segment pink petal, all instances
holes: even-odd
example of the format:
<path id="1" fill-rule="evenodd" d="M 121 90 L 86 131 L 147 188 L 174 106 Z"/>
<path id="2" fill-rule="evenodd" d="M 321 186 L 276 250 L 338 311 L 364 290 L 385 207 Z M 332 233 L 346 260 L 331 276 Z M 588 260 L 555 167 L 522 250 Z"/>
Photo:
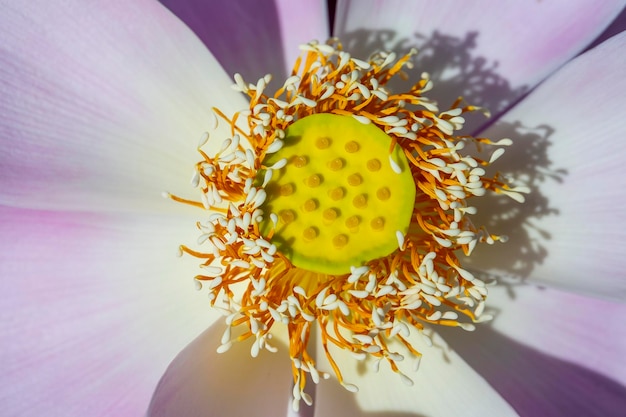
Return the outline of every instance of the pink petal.
<path id="1" fill-rule="evenodd" d="M 385 48 L 399 52 L 416 46 L 421 52 L 418 56 L 416 68 L 411 75 L 413 81 L 425 70 L 432 75 L 435 87 L 428 95 L 437 99 L 443 108 L 447 108 L 459 95 L 463 95 L 468 103 L 489 108 L 493 114 L 498 114 L 565 62 L 573 57 L 595 38 L 617 15 L 624 6 L 623 0 L 577 0 L 565 2 L 541 1 L 503 2 L 495 0 L 460 2 L 453 0 L 433 1 L 421 0 L 408 2 L 403 0 L 387 1 L 370 0 L 364 1 L 339 1 L 334 34 L 344 41 L 349 51 L 366 57 L 376 49 Z M 486 121 L 481 117 L 468 118 L 466 126 L 469 131 L 476 129 Z"/>
<path id="2" fill-rule="evenodd" d="M 621 12 L 613 21 L 604 31 L 601 35 L 596 38 L 587 48 L 585 52 L 590 49 L 600 44 L 610 38 L 620 33 L 626 29 L 626 7 Z"/>
<path id="3" fill-rule="evenodd" d="M 165 5 L 194 31 L 218 60 L 229 74 L 239 73 L 249 82 L 255 82 L 266 74 L 271 73 L 275 79 L 274 85 L 280 85 L 289 76 L 294 63 L 300 52 L 298 45 L 316 39 L 323 41 L 329 37 L 329 32 L 325 1 L 317 0 L 302 2 L 295 2 L 288 0 L 264 1 L 250 0 L 231 2 L 209 2 L 202 0 L 160 0 Z"/>
<path id="4" fill-rule="evenodd" d="M 284 54 L 289 75 L 295 61 L 300 54 L 299 45 L 315 40 L 325 42 L 330 35 L 330 28 L 328 27 L 327 2 L 322 0 L 318 0 L 302 2 L 296 2 L 289 0 L 275 0 L 277 9 L 281 23 L 281 33 L 283 38 L 284 50 Z"/>
<path id="5" fill-rule="evenodd" d="M 626 79 L 622 74 L 626 64 L 626 33 L 622 33 L 581 56 L 562 69 L 486 132 L 485 136 L 494 138 L 511 137 L 518 141 L 496 164 L 496 168 L 517 177 L 532 189 L 524 205 L 499 199 L 486 199 L 479 208 L 480 219 L 475 223 L 486 223 L 492 232 L 510 234 L 508 244 L 482 248 L 468 260 L 477 268 L 487 269 L 499 275 L 512 275 L 578 292 L 625 300 L 626 232 L 622 226 L 626 221 L 626 178 L 623 173 L 626 150 L 626 123 L 623 113 Z"/>
<path id="6" fill-rule="evenodd" d="M 145 413 L 152 393 L 160 377 L 173 357 L 217 318 L 217 314 L 208 308 L 206 296 L 195 291 L 192 278 L 197 272 L 197 261 L 176 256 L 179 243 L 191 241 L 195 236 L 193 221 L 163 216 L 104 215 L 32 211 L 0 207 L 0 234 L 3 239 L 0 254 L 0 276 L 2 280 L 0 331 L 2 342 L 0 357 L 0 384 L 3 388 L 2 414 L 14 416 L 137 416 Z"/>
<path id="7" fill-rule="evenodd" d="M 488 303 L 497 313 L 492 325 L 482 325 L 472 334 L 467 335 L 445 332 L 445 340 L 478 372 L 523 416 L 559 417 L 577 415 L 611 417 L 622 416 L 626 405 L 626 364 L 622 358 L 626 349 L 626 329 L 623 325 L 626 315 L 626 305 L 566 293 L 553 289 L 544 289 L 527 286 L 515 286 L 509 289 L 501 287 L 490 290 Z"/>
<path id="8" fill-rule="evenodd" d="M 225 326 L 221 322 L 213 325 L 182 351 L 174 360 L 159 383 L 151 403 L 148 413 L 148 417 L 199 417 L 246 416 L 273 417 L 286 416 L 291 405 L 290 399 L 292 382 L 288 354 L 287 345 L 272 343 L 280 351 L 276 353 L 261 351 L 256 359 L 250 356 L 250 341 L 238 342 L 234 343 L 231 349 L 220 355 L 215 350 L 220 345 Z"/>
<path id="9" fill-rule="evenodd" d="M 13 2 L 4 6 L 0 19 L 2 46 L 0 50 L 0 133 L 0 200 L 5 204 L 37 208 L 106 209 L 123 210 L 170 209 L 171 203 L 161 198 L 161 191 L 187 193 L 194 162 L 198 160 L 195 148 L 201 135 L 209 126 L 210 106 L 219 106 L 228 114 L 246 104 L 230 87 L 232 83 L 197 38 L 161 5 L 149 0 L 128 1 L 122 0 L 89 2 L 69 0 L 64 2 Z"/>

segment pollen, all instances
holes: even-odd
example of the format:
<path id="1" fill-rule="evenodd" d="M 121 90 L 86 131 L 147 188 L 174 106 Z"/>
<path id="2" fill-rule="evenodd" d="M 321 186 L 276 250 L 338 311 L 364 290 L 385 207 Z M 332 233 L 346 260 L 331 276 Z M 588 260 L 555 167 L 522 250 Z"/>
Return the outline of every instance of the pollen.
<path id="1" fill-rule="evenodd" d="M 391 91 L 390 82 L 412 70 L 414 50 L 403 56 L 379 50 L 366 61 L 351 57 L 335 39 L 323 44 L 312 42 L 304 46 L 290 76 L 274 94 L 266 92 L 271 75 L 249 84 L 237 73 L 233 88 L 249 97 L 249 108 L 229 116 L 216 108 L 208 132 L 202 133 L 191 184 L 199 190 L 199 199 L 190 200 L 167 193 L 167 198 L 199 208 L 197 247 L 182 245 L 179 250 L 200 260 L 200 271 L 194 278 L 196 287 L 207 292 L 210 305 L 224 313 L 226 329 L 217 350 L 224 354 L 234 343 L 247 341 L 253 358 L 262 350 L 276 351 L 271 339 L 277 326 L 286 327 L 293 378 L 293 408 L 298 409 L 301 400 L 310 405 L 312 399 L 305 391 L 309 380 L 316 384 L 333 374 L 344 388 L 355 393 L 357 385 L 343 379 L 342 364 L 336 361 L 331 348 L 345 349 L 359 359 L 372 358 L 376 364 L 383 362 L 405 382 L 411 384 L 405 364 L 418 364 L 424 354 L 409 342 L 409 335 L 419 333 L 428 341 L 428 333 L 444 325 L 469 331 L 492 316 L 486 311 L 487 284 L 463 267 L 459 254 L 470 256 L 478 243 L 493 244 L 507 240 L 473 223 L 474 201 L 488 193 L 502 194 L 522 203 L 529 188 L 504 182 L 498 175 L 489 177 L 486 170 L 512 141 L 460 135 L 465 113 L 484 110 L 458 100 L 444 111 L 424 95 L 434 86 L 427 73 L 414 85 L 403 91 Z M 318 329 L 321 348 L 330 369 L 319 369 L 309 343 L 312 329 Z M 243 329 L 233 337 L 235 327 Z"/>

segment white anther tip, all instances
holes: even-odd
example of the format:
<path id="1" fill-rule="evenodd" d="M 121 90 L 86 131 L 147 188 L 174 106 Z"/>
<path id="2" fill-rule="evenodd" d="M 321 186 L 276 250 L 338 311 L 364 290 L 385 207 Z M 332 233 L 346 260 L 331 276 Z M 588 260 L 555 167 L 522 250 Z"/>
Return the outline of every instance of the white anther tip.
<path id="1" fill-rule="evenodd" d="M 392 157 L 390 154 L 389 159 L 389 161 L 392 169 L 396 174 L 400 174 L 402 173 L 402 169 L 401 168 Z"/>
<path id="2" fill-rule="evenodd" d="M 404 248 L 405 239 L 404 235 L 400 230 L 396 231 L 396 237 L 398 242 L 398 246 L 400 250 L 403 250 Z"/>
<path id="3" fill-rule="evenodd" d="M 353 384 L 346 383 L 342 383 L 343 387 L 348 391 L 355 393 L 357 393 L 359 390 L 357 386 Z"/>

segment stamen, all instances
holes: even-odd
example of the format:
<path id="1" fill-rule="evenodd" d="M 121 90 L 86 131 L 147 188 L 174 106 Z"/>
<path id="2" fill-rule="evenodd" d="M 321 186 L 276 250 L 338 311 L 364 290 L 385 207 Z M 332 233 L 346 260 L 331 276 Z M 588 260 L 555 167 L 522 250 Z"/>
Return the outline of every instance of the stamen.
<path id="1" fill-rule="evenodd" d="M 165 193 L 164 197 L 208 211 L 207 222 L 198 222 L 200 250 L 181 246 L 179 251 L 199 259 L 203 271 L 193 279 L 197 288 L 208 290 L 210 305 L 226 314 L 226 328 L 217 351 L 223 354 L 236 342 L 251 339 L 250 354 L 257 357 L 261 350 L 276 351 L 268 342 L 275 323 L 286 324 L 289 336 L 289 353 L 292 363 L 294 408 L 313 401 L 304 391 L 308 373 L 315 384 L 330 375 L 319 370 L 307 351 L 312 326 L 319 327 L 322 348 L 339 383 L 350 392 L 358 392 L 357 386 L 345 381 L 329 347 L 345 349 L 359 359 L 371 357 L 377 370 L 382 361 L 409 386 L 414 382 L 400 370 L 399 363 L 412 362 L 416 371 L 422 356 L 406 338 L 417 330 L 426 344 L 433 344 L 425 329 L 440 326 L 454 326 L 471 332 L 477 323 L 492 318 L 486 311 L 487 286 L 462 266 L 457 256 L 460 251 L 469 256 L 478 243 L 492 244 L 506 239 L 476 227 L 469 217 L 477 212 L 469 200 L 493 191 L 522 202 L 529 189 L 523 186 L 510 186 L 497 177 L 488 178 L 484 168 L 501 157 L 510 139 L 496 141 L 455 135 L 465 122 L 464 113 L 485 110 L 458 101 L 443 112 L 422 94 L 434 86 L 427 73 L 405 92 L 390 92 L 388 82 L 412 67 L 410 60 L 415 51 L 398 58 L 395 53 L 376 52 L 367 62 L 351 57 L 335 39 L 323 44 L 313 42 L 303 46 L 303 56 L 297 60 L 291 75 L 272 97 L 267 95 L 269 75 L 249 84 L 237 73 L 232 87 L 250 97 L 250 108 L 229 117 L 216 108 L 208 132 L 201 134 L 198 146 L 200 160 L 194 167 L 191 184 L 201 192 L 197 202 Z M 466 144 L 494 147 L 488 161 L 473 157 L 465 151 Z M 217 137 L 218 121 L 230 128 L 230 138 Z M 231 326 L 245 328 L 239 337 L 231 339 Z M 394 339 L 402 346 L 402 353 L 390 351 Z"/>

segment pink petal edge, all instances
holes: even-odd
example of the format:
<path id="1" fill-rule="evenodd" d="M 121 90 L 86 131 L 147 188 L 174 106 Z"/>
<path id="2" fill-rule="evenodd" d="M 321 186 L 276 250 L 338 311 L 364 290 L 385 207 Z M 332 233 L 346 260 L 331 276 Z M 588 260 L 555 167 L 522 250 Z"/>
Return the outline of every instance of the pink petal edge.
<path id="1" fill-rule="evenodd" d="M 63 2 L 14 2 L 3 6 L 0 16 L 0 32 L 3 42 L 0 52 L 0 133 L 0 200 L 3 204 L 43 209 L 142 211 L 149 210 L 172 210 L 172 205 L 160 196 L 163 191 L 192 195 L 190 180 L 194 163 L 199 159 L 195 149 L 202 134 L 209 128 L 211 106 L 218 106 L 227 114 L 244 107 L 246 102 L 229 87 L 232 83 L 212 56 L 190 31 L 157 2 L 148 0 L 126 1 L 120 0 L 88 2 L 69 0 Z"/>
<path id="2" fill-rule="evenodd" d="M 161 0 L 161 2 L 192 29 L 221 64 L 229 75 L 241 74 L 247 82 L 256 83 L 258 79 L 268 73 L 273 75 L 274 81 L 271 85 L 275 87 L 280 85 L 290 74 L 293 65 L 300 52 L 298 46 L 314 39 L 325 41 L 329 36 L 329 31 L 325 0 L 316 0 L 297 2 L 286 0 L 265 1 L 251 0 L 241 0 L 234 2 L 209 2 L 202 0 Z"/>
<path id="3" fill-rule="evenodd" d="M 543 1 L 502 2 L 497 0 L 481 0 L 466 2 L 451 0 L 436 1 L 420 0 L 408 2 L 401 0 L 339 0 L 334 34 L 343 41 L 349 52 L 358 53 L 362 58 L 381 48 L 398 52 L 407 51 L 412 47 L 419 49 L 411 79 L 414 83 L 423 71 L 430 73 L 435 87 L 427 96 L 436 99 L 444 111 L 459 96 L 463 96 L 467 103 L 488 108 L 493 115 L 500 114 L 524 94 L 581 51 L 602 32 L 619 13 L 626 3 L 622 0 L 576 0 L 565 2 Z M 467 116 L 465 132 L 473 132 L 486 123 L 485 118 L 477 114 Z"/>
<path id="4" fill-rule="evenodd" d="M 3 237 L 0 255 L 0 274 L 3 290 L 0 296 L 0 332 L 3 341 L 0 351 L 0 386 L 4 387 L 1 402 L 4 415 L 37 417 L 42 415 L 85 416 L 135 416 L 144 414 L 156 384 L 168 364 L 181 349 L 216 319 L 219 314 L 209 309 L 206 297 L 195 291 L 192 278 L 197 272 L 197 261 L 187 258 L 176 258 L 178 244 L 195 240 L 194 222 L 190 219 L 161 216 L 46 212 L 0 207 L 0 233 Z"/>

